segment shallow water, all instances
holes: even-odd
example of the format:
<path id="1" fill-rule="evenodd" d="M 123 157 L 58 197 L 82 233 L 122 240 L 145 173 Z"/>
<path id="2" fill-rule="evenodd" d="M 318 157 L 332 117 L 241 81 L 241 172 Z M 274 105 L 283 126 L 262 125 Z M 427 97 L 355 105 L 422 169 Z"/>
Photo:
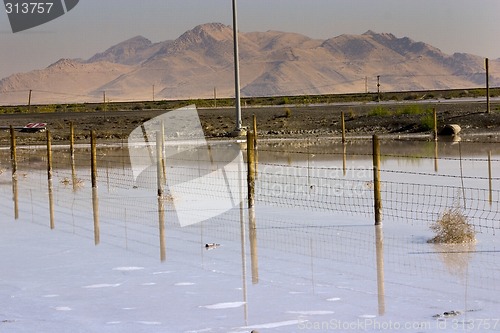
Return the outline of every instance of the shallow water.
<path id="1" fill-rule="evenodd" d="M 0 264 L 6 268 L 0 289 L 4 309 L 1 319 L 15 331 L 67 329 L 81 326 L 83 330 L 142 332 L 158 331 L 209 332 L 248 332 L 253 329 L 278 332 L 350 330 L 359 331 L 403 330 L 418 332 L 451 331 L 464 327 L 471 330 L 500 330 L 496 320 L 500 291 L 497 231 L 500 226 L 498 220 L 499 177 L 496 173 L 500 153 L 495 144 L 439 142 L 436 157 L 434 142 L 382 142 L 381 170 L 383 206 L 383 228 L 373 227 L 373 174 L 370 142 L 349 143 L 345 148 L 340 143 L 297 142 L 293 145 L 259 144 L 255 209 L 246 207 L 246 165 L 225 171 L 226 187 L 188 188 L 159 202 L 157 196 L 156 168 L 146 168 L 141 177 L 134 178 L 127 147 L 101 148 L 98 153 L 98 190 L 93 192 L 90 183 L 89 150 L 77 150 L 74 172 L 66 148 L 54 149 L 54 173 L 51 192 L 48 185 L 44 149 L 20 150 L 17 183 L 12 180 L 7 151 L 2 150 L 0 184 L 2 237 L 1 248 L 12 255 L 2 257 Z M 471 245 L 446 246 L 426 243 L 433 235 L 428 226 L 446 209 L 458 204 L 476 228 L 478 242 Z M 223 198 L 234 186 L 234 208 L 198 223 L 181 226 L 176 209 L 181 201 Z M 207 176 L 207 161 L 193 150 L 166 164 L 167 182 L 175 181 L 176 173 Z M 188 214 L 205 217 L 207 206 L 194 204 Z M 491 204 L 489 194 L 488 151 L 491 167 Z M 212 149 L 224 152 L 228 144 L 217 144 Z M 228 162 L 222 153 L 214 162 Z"/>

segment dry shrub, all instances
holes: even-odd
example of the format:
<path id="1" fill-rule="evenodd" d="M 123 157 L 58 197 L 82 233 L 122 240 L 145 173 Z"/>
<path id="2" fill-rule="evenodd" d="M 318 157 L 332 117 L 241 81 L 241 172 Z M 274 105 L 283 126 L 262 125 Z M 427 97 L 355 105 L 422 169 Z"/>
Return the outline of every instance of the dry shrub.
<path id="1" fill-rule="evenodd" d="M 472 225 L 470 225 L 467 218 L 460 207 L 456 207 L 445 210 L 441 215 L 438 220 L 429 227 L 435 232 L 436 236 L 428 241 L 431 243 L 437 243 L 454 244 L 475 242 L 475 232 Z"/>

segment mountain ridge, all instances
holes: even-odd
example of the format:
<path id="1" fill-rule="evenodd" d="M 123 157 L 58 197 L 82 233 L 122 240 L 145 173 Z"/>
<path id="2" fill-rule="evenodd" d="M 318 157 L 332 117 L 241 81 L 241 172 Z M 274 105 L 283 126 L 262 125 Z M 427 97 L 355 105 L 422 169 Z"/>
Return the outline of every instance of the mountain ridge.
<path id="1" fill-rule="evenodd" d="M 485 86 L 484 58 L 466 53 L 445 54 L 438 48 L 420 41 L 415 41 L 408 37 L 397 37 L 391 33 L 379 33 L 369 30 L 360 35 L 344 34 L 323 40 L 291 32 L 270 31 L 262 32 L 239 32 L 239 41 L 242 96 L 292 95 L 357 92 L 375 91 L 377 75 L 381 80 L 382 91 L 463 88 Z M 86 60 L 78 59 L 61 59 L 45 68 L 25 73 L 15 74 L 0 80 L 0 103 L 11 104 L 20 99 L 24 102 L 26 90 L 42 90 L 46 92 L 43 97 L 38 95 L 34 102 L 49 103 L 69 101 L 77 97 L 89 101 L 100 101 L 103 90 L 113 100 L 145 100 L 150 99 L 211 98 L 215 88 L 219 97 L 234 97 L 233 51 L 232 28 L 221 23 L 208 23 L 194 27 L 175 39 L 154 43 L 142 36 L 136 36 L 112 46 Z M 500 59 L 496 59 L 490 76 L 490 85 L 500 85 Z M 46 90 L 57 92 L 53 97 Z M 154 84 L 155 96 L 151 93 Z"/>

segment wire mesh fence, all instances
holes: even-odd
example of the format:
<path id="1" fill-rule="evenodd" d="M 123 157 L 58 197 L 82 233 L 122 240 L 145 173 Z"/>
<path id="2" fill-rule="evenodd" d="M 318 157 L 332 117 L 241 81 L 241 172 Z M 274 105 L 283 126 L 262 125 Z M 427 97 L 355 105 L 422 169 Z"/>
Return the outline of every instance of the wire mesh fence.
<path id="1" fill-rule="evenodd" d="M 47 180 L 47 149 L 42 146 L 19 146 L 17 153 L 17 172 L 12 176 L 9 146 L 0 148 L 0 208 L 3 220 L 21 217 L 34 224 L 50 227 L 52 218 L 56 230 L 96 241 L 96 224 L 100 242 L 150 256 L 156 256 L 166 249 L 166 257 L 181 255 L 195 261 L 199 253 L 189 249 L 201 249 L 205 244 L 242 241 L 243 258 L 250 258 L 252 279 L 257 281 L 259 276 L 276 274 L 317 286 L 331 282 L 331 271 L 340 266 L 355 279 L 376 278 L 378 266 L 375 249 L 382 244 L 385 268 L 392 275 L 385 283 L 396 286 L 400 282 L 418 291 L 421 287 L 405 282 L 409 276 L 419 277 L 445 273 L 454 276 L 446 287 L 436 286 L 436 291 L 452 293 L 463 288 L 462 279 L 466 276 L 471 290 L 498 291 L 500 284 L 494 282 L 500 277 L 496 251 L 473 244 L 455 247 L 426 243 L 431 236 L 429 226 L 447 209 L 458 206 L 477 231 L 494 238 L 500 226 L 499 217 L 500 180 L 495 167 L 500 161 L 496 142 L 438 142 L 436 151 L 433 142 L 396 142 L 382 141 L 380 172 L 384 234 L 380 237 L 374 228 L 374 186 L 373 159 L 370 142 L 353 142 L 343 145 L 339 142 L 319 142 L 315 140 L 285 146 L 260 142 L 257 151 L 255 191 L 256 206 L 252 214 L 247 207 L 247 166 L 242 159 L 239 168 L 224 168 L 223 183 L 216 186 L 211 183 L 187 183 L 177 195 L 167 187 L 164 197 L 157 197 L 158 165 L 153 152 L 151 164 L 136 178 L 130 160 L 130 149 L 148 149 L 152 147 L 131 147 L 125 144 L 97 146 L 97 197 L 91 186 L 91 147 L 86 145 L 77 146 L 73 157 L 68 146 L 52 146 L 52 189 Z M 212 154 L 194 148 L 177 155 L 173 154 L 165 165 L 166 183 L 175 184 L 186 175 L 201 178 L 220 170 L 229 160 L 219 151 L 234 150 L 225 142 L 208 143 Z M 231 209 L 207 218 L 205 205 L 193 203 L 189 208 L 189 214 L 204 221 L 181 228 L 178 206 L 183 202 L 191 202 L 189 196 L 194 194 L 198 200 L 224 199 L 232 184 L 238 184 Z M 289 264 L 287 270 L 279 269 L 270 264 L 274 259 Z M 245 144 L 241 142 L 240 153 L 244 156 Z"/>
<path id="2" fill-rule="evenodd" d="M 475 149 L 484 147 L 487 143 L 477 142 L 460 143 L 439 143 L 446 156 L 429 156 L 414 154 L 393 154 L 390 143 L 382 144 L 381 189 L 384 219 L 391 219 L 407 223 L 432 223 L 447 209 L 459 207 L 478 231 L 486 231 L 494 233 L 500 228 L 498 199 L 500 178 L 494 174 L 495 166 L 500 161 L 495 154 L 495 143 L 488 143 L 489 151 L 478 156 Z M 321 147 L 321 151 L 299 149 L 293 150 L 264 146 L 259 148 L 256 174 L 255 196 L 258 204 L 334 212 L 338 214 L 358 215 L 370 221 L 374 216 L 374 186 L 372 156 L 367 145 L 361 153 L 358 147 L 339 149 L 339 143 Z M 135 180 L 131 166 L 129 151 L 137 148 L 119 144 L 99 147 L 97 156 L 99 187 L 102 201 L 116 202 L 127 208 L 129 216 L 141 217 L 143 210 L 155 212 L 158 204 L 150 202 L 157 185 L 155 165 L 151 165 L 151 170 Z M 85 209 L 88 204 L 81 193 L 85 193 L 91 185 L 90 160 L 90 147 L 79 147 L 72 158 L 68 146 L 54 146 L 52 168 L 55 178 L 56 196 L 68 191 L 71 195 L 58 199 L 58 204 Z M 169 158 L 169 167 L 165 171 L 167 179 L 174 181 L 187 174 L 191 177 L 202 177 L 221 168 L 227 161 L 223 155 L 212 154 L 208 164 L 199 151 L 193 150 L 190 154 Z M 42 187 L 47 166 L 46 148 L 42 146 L 23 146 L 18 149 L 16 180 L 21 184 L 28 181 L 28 186 Z M 228 190 L 226 184 L 212 184 L 210 189 L 205 189 L 203 184 L 197 184 L 198 188 L 191 183 L 183 187 L 186 192 L 192 191 L 207 197 L 218 197 Z M 4 184 L 8 183 L 10 164 L 8 147 L 2 150 L 2 163 L 1 168 Z M 242 164 L 238 170 L 226 170 L 226 178 L 239 182 L 246 178 L 246 165 Z M 461 145 L 466 151 L 463 157 L 456 156 L 448 150 Z M 112 204 L 104 206 L 119 215 L 123 213 L 119 205 Z M 71 202 L 64 200 L 72 196 Z"/>

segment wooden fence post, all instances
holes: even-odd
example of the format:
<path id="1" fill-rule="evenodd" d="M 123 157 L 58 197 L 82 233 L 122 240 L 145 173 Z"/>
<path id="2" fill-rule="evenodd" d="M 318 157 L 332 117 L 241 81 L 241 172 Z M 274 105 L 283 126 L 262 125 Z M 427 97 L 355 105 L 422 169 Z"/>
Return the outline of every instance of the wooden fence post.
<path id="1" fill-rule="evenodd" d="M 95 245 L 98 245 L 100 242 L 100 234 L 99 211 L 98 199 L 97 178 L 97 159 L 96 142 L 96 138 L 95 131 L 92 130 L 90 134 L 91 136 L 91 171 L 92 193 L 93 214 L 94 228 L 94 237 Z"/>
<path id="2" fill-rule="evenodd" d="M 373 169 L 374 177 L 373 181 L 374 195 L 374 203 L 375 221 L 375 225 L 382 225 L 382 202 L 381 195 L 380 172 L 380 144 L 379 139 L 377 135 L 373 135 L 372 141 L 373 143 Z"/>
<path id="3" fill-rule="evenodd" d="M 258 137 L 257 130 L 257 123 L 256 116 L 254 113 L 253 118 L 253 126 L 254 142 L 254 148 L 257 148 L 257 141 Z"/>
<path id="4" fill-rule="evenodd" d="M 15 132 L 13 127 L 11 124 L 10 129 L 10 149 L 11 157 L 12 179 L 12 185 L 14 205 L 14 216 L 16 220 L 19 218 L 18 191 L 17 167 L 17 154 L 16 141 Z"/>
<path id="5" fill-rule="evenodd" d="M 162 142 L 161 131 L 157 131 L 156 136 L 156 149 L 157 171 L 157 193 L 158 197 L 162 198 L 163 196 L 164 189 L 163 188 L 163 169 L 164 171 L 163 163 Z"/>
<path id="6" fill-rule="evenodd" d="M 46 132 L 46 136 L 47 142 L 46 141 L 47 147 L 47 170 L 48 180 L 51 180 L 52 178 L 52 151 L 51 146 L 52 148 L 52 142 L 51 133 L 48 129 Z"/>
<path id="7" fill-rule="evenodd" d="M 247 175 L 248 193 L 248 207 L 251 208 L 254 206 L 255 200 L 255 162 L 254 139 L 254 133 L 251 131 L 247 131 L 247 167 L 248 171 Z"/>
<path id="8" fill-rule="evenodd" d="M 12 177 L 15 177 L 17 172 L 17 151 L 16 138 L 15 131 L 12 125 L 10 127 L 10 145 L 11 161 L 12 173 Z"/>
<path id="9" fill-rule="evenodd" d="M 77 186 L 76 185 L 77 182 L 76 177 L 75 154 L 74 139 L 74 125 L 72 121 L 70 124 L 70 160 L 72 176 L 72 186 L 74 191 L 76 191 Z"/>
<path id="10" fill-rule="evenodd" d="M 436 141 L 438 140 L 437 121 L 437 113 L 436 108 L 433 108 L 433 112 L 434 128 L 433 127 L 434 140 Z"/>
<path id="11" fill-rule="evenodd" d="M 70 122 L 70 155 L 72 163 L 74 160 L 74 152 L 75 148 L 74 147 L 74 123 L 72 122 Z"/>
<path id="12" fill-rule="evenodd" d="M 345 133 L 346 129 L 345 128 L 345 116 L 344 112 L 341 112 L 341 122 L 342 138 L 342 142 L 344 145 L 346 141 L 346 137 Z"/>
<path id="13" fill-rule="evenodd" d="M 48 188 L 49 204 L 50 224 L 50 228 L 53 229 L 55 228 L 54 213 L 53 189 L 52 176 L 52 140 L 50 131 L 46 130 L 47 146 L 47 166 Z"/>
<path id="14" fill-rule="evenodd" d="M 92 188 L 97 188 L 97 174 L 96 147 L 96 140 L 95 131 L 92 130 L 90 134 L 91 134 L 91 178 Z"/>

